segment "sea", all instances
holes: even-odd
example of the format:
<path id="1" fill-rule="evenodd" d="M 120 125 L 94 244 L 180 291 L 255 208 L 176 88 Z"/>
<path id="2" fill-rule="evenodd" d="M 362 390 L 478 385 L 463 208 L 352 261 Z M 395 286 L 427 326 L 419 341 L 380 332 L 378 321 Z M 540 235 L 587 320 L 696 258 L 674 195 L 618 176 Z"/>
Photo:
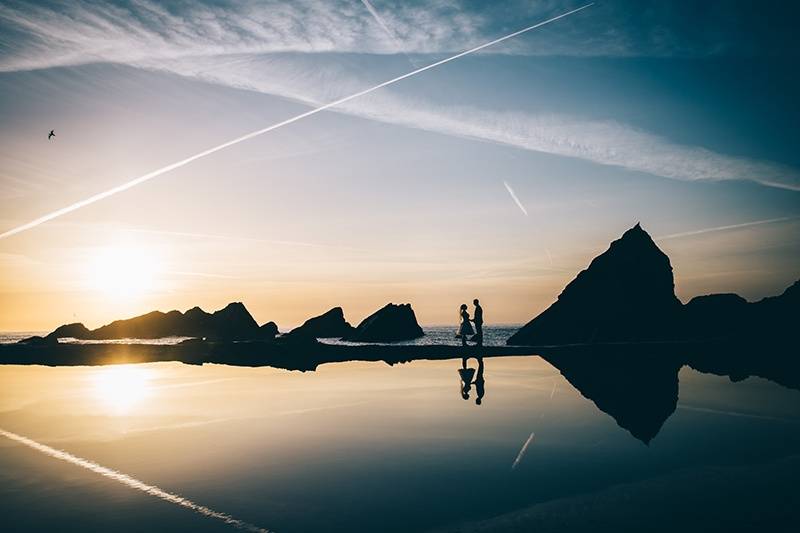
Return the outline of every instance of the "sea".
<path id="1" fill-rule="evenodd" d="M 455 337 L 457 327 L 450 325 L 443 326 L 422 326 L 426 336 L 417 339 L 392 343 L 394 345 L 408 345 L 412 346 L 429 345 L 461 345 L 461 340 Z M 192 337 L 174 336 L 155 339 L 126 338 L 109 340 L 87 340 L 71 338 L 60 338 L 58 342 L 72 344 L 133 344 L 166 345 L 178 344 Z M 521 327 L 521 323 L 484 326 L 484 346 L 498 346 L 505 345 L 506 340 Z M 0 333 L 0 344 L 15 343 L 23 339 L 36 335 L 43 336 L 49 332 L 30 332 L 12 332 Z M 383 343 L 357 343 L 345 341 L 335 338 L 318 339 L 323 343 L 330 344 L 346 345 L 381 344 Z"/>

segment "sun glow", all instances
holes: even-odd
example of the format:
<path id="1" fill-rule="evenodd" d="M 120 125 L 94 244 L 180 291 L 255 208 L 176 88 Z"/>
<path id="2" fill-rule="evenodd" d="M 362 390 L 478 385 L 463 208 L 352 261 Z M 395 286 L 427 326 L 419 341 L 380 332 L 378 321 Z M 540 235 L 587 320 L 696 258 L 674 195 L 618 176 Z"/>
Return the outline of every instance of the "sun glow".
<path id="1" fill-rule="evenodd" d="M 114 413 L 121 414 L 126 413 L 149 396 L 152 391 L 150 371 L 134 365 L 114 365 L 96 371 L 92 376 L 95 397 L 100 403 Z"/>
<path id="2" fill-rule="evenodd" d="M 89 269 L 89 284 L 93 289 L 109 295 L 120 297 L 131 297 L 141 295 L 151 290 L 156 277 L 158 261 L 152 252 L 146 249 L 132 246 L 112 246 L 99 249 L 90 260 Z"/>

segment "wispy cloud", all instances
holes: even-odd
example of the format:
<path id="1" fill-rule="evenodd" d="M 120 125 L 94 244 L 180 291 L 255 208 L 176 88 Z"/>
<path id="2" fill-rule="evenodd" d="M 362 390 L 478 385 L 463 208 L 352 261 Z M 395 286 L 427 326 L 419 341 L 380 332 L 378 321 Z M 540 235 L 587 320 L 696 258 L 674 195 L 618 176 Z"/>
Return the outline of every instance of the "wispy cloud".
<path id="1" fill-rule="evenodd" d="M 138 490 L 167 502 L 189 509 L 203 516 L 221 521 L 235 528 L 248 531 L 268 533 L 265 529 L 252 525 L 228 515 L 198 504 L 179 495 L 165 491 L 157 486 L 148 484 L 115 470 L 100 465 L 91 461 L 51 447 L 15 433 L 0 429 L 0 435 L 11 440 L 40 452 L 50 457 L 67 462 L 118 482 L 130 488 Z"/>
<path id="2" fill-rule="evenodd" d="M 397 53 L 396 35 L 402 35 L 406 50 L 421 53 L 440 53 L 461 50 L 487 38 L 482 15 L 464 10 L 453 2 L 440 0 L 424 5 L 399 4 L 393 10 L 394 33 L 374 24 L 373 15 L 360 4 L 351 1 L 321 2 L 310 0 L 280 1 L 276 0 L 227 2 L 223 5 L 210 2 L 199 2 L 184 6 L 165 6 L 149 0 L 135 0 L 124 3 L 77 1 L 66 3 L 16 2 L 0 4 L 0 35 L 14 36 L 1 41 L 0 70 L 15 70 L 98 62 L 133 63 L 146 60 L 245 53 L 303 52 L 308 53 L 339 52 L 390 54 Z"/>
<path id="3" fill-rule="evenodd" d="M 394 33 L 389 27 L 382 16 L 378 12 L 369 0 L 361 0 L 364 5 L 376 22 L 384 31 L 389 38 L 394 44 L 397 51 L 403 53 L 408 59 L 412 66 L 417 66 L 411 59 L 406 52 L 405 48 Z"/>
<path id="4" fill-rule="evenodd" d="M 167 9 L 147 0 L 136 0 L 123 6 L 82 2 L 44 6 L 37 3 L 20 2 L 0 5 L 0 34 L 28 37 L 1 42 L 0 71 L 102 61 L 115 62 L 174 73 L 219 84 L 276 95 L 311 105 L 320 105 L 375 83 L 368 75 L 332 62 L 311 62 L 283 55 L 263 55 L 275 52 L 330 52 L 395 53 L 397 46 L 394 35 L 410 53 L 430 54 L 467 47 L 494 34 L 502 10 L 477 11 L 454 0 L 441 0 L 428 5 L 388 4 L 383 10 L 391 14 L 392 31 L 374 21 L 374 14 L 359 3 L 347 2 L 333 6 L 307 0 L 289 3 L 234 2 L 224 8 L 206 3 L 189 10 Z M 652 133 L 616 121 L 590 120 L 561 113 L 537 114 L 437 104 L 386 91 L 337 107 L 336 111 L 393 124 L 578 159 L 677 180 L 747 180 L 774 187 L 800 191 L 800 172 L 779 164 L 726 155 L 701 147 L 678 144 Z M 557 47 L 565 40 L 577 48 L 606 49 L 611 56 L 637 40 L 627 34 L 610 36 L 602 47 L 581 29 L 623 15 L 602 4 L 597 14 L 559 23 L 559 31 L 527 37 L 515 47 L 546 36 L 547 46 L 535 40 L 537 53 L 571 53 Z M 554 0 L 531 7 L 514 6 L 525 17 L 562 7 L 567 3 Z M 637 14 L 615 21 L 613 32 L 632 31 L 631 17 L 652 17 L 634 10 Z M 647 38 L 657 40 L 663 48 L 676 39 L 656 26 Z M 629 43 L 613 53 L 617 41 Z M 521 51 L 504 46 L 493 51 Z"/>
<path id="5" fill-rule="evenodd" d="M 386 90 L 338 107 L 334 110 L 374 120 L 443 134 L 512 146 L 516 148 L 578 159 L 677 180 L 696 181 L 746 180 L 777 188 L 800 190 L 800 172 L 796 169 L 770 162 L 726 155 L 701 147 L 678 144 L 658 135 L 619 122 L 604 120 L 589 120 L 564 114 L 534 114 L 517 111 L 500 111 L 464 106 L 443 105 Z M 214 67 L 217 60 L 210 58 L 195 58 L 191 60 L 160 62 L 158 67 L 182 75 L 216 83 L 280 96 L 311 105 L 317 105 L 341 94 L 367 86 L 371 81 L 339 65 L 310 65 L 285 57 L 253 58 L 250 64 L 227 63 Z"/>
<path id="6" fill-rule="evenodd" d="M 343 52 L 378 54 L 395 54 L 401 41 L 404 52 L 416 54 L 442 54 L 464 49 L 528 20 L 577 7 L 573 0 L 508 1 L 475 3 L 464 0 L 434 0 L 427 2 L 382 1 L 380 14 L 369 1 L 333 0 L 322 2 L 311 0 L 232 0 L 222 3 L 206 0 L 187 3 L 160 3 L 153 0 L 42 2 L 35 0 L 10 0 L 0 4 L 0 70 L 28 69 L 103 61 L 129 63 L 142 60 L 241 53 L 303 52 L 308 53 Z M 514 43 L 489 53 L 572 56 L 703 56 L 723 54 L 790 53 L 795 38 L 790 15 L 786 23 L 747 3 L 713 2 L 703 8 L 707 16 L 698 22 L 697 9 L 691 3 L 647 1 L 627 2 L 600 3 L 596 15 L 586 21 L 566 23 L 561 30 Z M 751 31 L 741 32 L 741 20 L 747 20 Z M 701 23 L 705 31 L 697 32 L 697 24 Z"/>
<path id="7" fill-rule="evenodd" d="M 67 214 L 125 191 L 177 169 L 238 144 L 260 136 L 327 110 L 343 106 L 354 100 L 362 98 L 374 92 L 409 78 L 493 46 L 581 11 L 594 5 L 590 3 L 578 8 L 562 13 L 493 40 L 471 48 L 422 67 L 350 94 L 317 106 L 305 112 L 206 149 L 187 157 L 132 179 L 99 193 L 46 214 L 29 222 L 0 233 L 0 239 L 15 235 Z"/>

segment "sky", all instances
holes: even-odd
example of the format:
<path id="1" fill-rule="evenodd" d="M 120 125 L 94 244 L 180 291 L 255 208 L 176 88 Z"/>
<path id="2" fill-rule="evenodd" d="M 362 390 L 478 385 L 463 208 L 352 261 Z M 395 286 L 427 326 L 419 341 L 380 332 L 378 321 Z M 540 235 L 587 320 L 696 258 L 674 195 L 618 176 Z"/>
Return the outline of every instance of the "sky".
<path id="1" fill-rule="evenodd" d="M 626 230 L 639 221 L 671 258 L 679 299 L 717 292 L 736 292 L 751 300 L 778 294 L 800 276 L 800 156 L 797 141 L 800 48 L 792 25 L 800 9 L 784 2 L 709 1 L 702 4 L 609 0 L 515 38 L 193 162 L 140 185 L 0 241 L 0 331 L 38 331 L 79 320 L 90 327 L 153 310 L 219 309 L 231 301 L 243 301 L 259 323 L 273 320 L 285 329 L 339 304 L 353 324 L 388 302 L 411 302 L 422 324 L 454 324 L 459 304 L 481 298 L 488 323 L 525 323 L 552 303 L 566 283 Z M 583 5 L 563 0 L 483 2 L 441 0 L 429 2 L 357 1 L 55 2 L 0 3 L 0 233 L 219 144 Z"/>

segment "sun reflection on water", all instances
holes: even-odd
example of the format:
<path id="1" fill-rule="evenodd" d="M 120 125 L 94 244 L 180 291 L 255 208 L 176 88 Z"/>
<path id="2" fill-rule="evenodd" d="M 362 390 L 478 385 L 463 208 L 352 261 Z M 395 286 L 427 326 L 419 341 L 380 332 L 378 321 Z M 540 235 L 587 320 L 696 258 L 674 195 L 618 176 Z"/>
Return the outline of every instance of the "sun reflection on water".
<path id="1" fill-rule="evenodd" d="M 116 414 L 125 414 L 152 394 L 151 375 L 150 371 L 137 365 L 114 365 L 95 371 L 92 376 L 93 391 L 96 398 L 102 406 Z"/>

